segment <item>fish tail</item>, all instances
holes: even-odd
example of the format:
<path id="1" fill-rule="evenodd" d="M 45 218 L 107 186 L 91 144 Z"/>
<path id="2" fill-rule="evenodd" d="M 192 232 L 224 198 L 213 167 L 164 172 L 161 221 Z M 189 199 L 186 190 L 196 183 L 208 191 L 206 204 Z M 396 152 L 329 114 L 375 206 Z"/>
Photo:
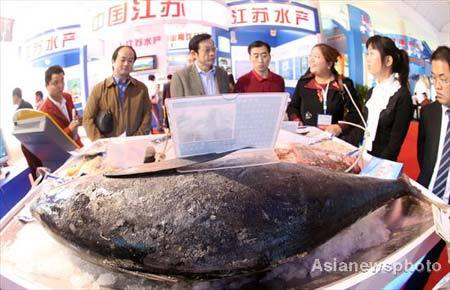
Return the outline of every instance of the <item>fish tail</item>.
<path id="1" fill-rule="evenodd" d="M 419 190 L 410 182 L 410 178 L 405 174 L 403 172 L 399 178 L 400 182 L 404 185 L 404 190 L 411 195 L 415 197 L 419 198 L 421 194 L 420 195 L 420 190 Z"/>
<path id="2" fill-rule="evenodd" d="M 427 195 L 419 188 L 418 188 L 413 184 L 411 183 L 409 178 L 405 175 L 404 174 L 400 177 L 408 187 L 407 192 L 412 196 L 418 199 L 423 202 L 427 203 L 431 205 L 432 204 L 439 208 L 446 210 L 450 210 L 450 206 L 438 201 L 432 199 Z"/>
<path id="3" fill-rule="evenodd" d="M 410 195 L 420 200 L 425 202 L 430 203 L 431 201 L 428 197 L 423 194 L 422 191 L 415 186 L 410 182 L 410 178 L 405 174 L 402 174 L 399 178 L 405 185 L 405 191 Z"/>

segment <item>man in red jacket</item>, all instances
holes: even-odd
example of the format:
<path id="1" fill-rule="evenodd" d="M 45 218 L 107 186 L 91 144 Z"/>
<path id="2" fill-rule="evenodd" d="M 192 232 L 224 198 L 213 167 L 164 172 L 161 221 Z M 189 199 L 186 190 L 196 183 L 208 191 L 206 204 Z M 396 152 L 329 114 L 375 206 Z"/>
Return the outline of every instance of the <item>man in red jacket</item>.
<path id="1" fill-rule="evenodd" d="M 250 60 L 252 67 L 252 71 L 240 77 L 235 86 L 235 92 L 239 93 L 262 92 L 285 92 L 285 84 L 284 80 L 280 75 L 276 74 L 269 70 L 269 66 L 271 61 L 271 54 L 270 56 L 271 49 L 269 44 L 259 40 L 252 43 L 248 46 L 248 51 Z"/>
<path id="2" fill-rule="evenodd" d="M 48 68 L 45 73 L 45 81 L 49 96 L 45 100 L 40 109 L 40 110 L 49 114 L 63 131 L 68 135 L 82 148 L 83 145 L 77 132 L 77 129 L 80 124 L 79 116 L 76 113 L 71 95 L 67 93 L 63 92 L 64 88 L 64 71 L 62 67 L 57 65 Z"/>

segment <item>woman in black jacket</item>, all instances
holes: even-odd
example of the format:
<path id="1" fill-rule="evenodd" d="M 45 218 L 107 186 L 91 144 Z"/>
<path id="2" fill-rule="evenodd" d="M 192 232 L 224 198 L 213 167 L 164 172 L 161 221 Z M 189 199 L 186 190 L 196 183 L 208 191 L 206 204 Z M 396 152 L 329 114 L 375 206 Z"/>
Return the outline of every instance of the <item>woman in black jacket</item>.
<path id="1" fill-rule="evenodd" d="M 305 125 L 316 126 L 333 134 L 357 146 L 363 134 L 350 134 L 353 130 L 348 124 L 339 124 L 338 121 L 344 121 L 361 124 L 361 120 L 356 109 L 344 87 L 344 83 L 350 92 L 356 104 L 360 107 L 360 100 L 354 87 L 352 80 L 344 77 L 337 72 L 334 66 L 341 54 L 334 48 L 326 44 L 318 44 L 314 46 L 308 59 L 309 67 L 308 71 L 299 79 L 292 99 L 286 110 L 290 121 L 299 121 L 299 125 Z"/>
<path id="2" fill-rule="evenodd" d="M 406 51 L 397 48 L 393 40 L 383 36 L 375 35 L 368 39 L 366 46 L 368 48 L 366 59 L 368 70 L 375 78 L 377 83 L 368 93 L 369 99 L 366 104 L 368 116 L 367 123 L 369 134 L 367 142 L 367 148 L 372 155 L 393 161 L 397 160 L 402 144 L 408 131 L 410 122 L 413 116 L 413 106 L 410 92 L 408 88 L 409 60 Z"/>

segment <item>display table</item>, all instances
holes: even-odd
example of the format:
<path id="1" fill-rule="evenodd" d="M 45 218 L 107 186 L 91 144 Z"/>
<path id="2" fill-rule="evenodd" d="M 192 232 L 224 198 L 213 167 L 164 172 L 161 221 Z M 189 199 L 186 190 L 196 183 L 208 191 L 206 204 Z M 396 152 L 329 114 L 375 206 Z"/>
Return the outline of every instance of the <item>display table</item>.
<path id="1" fill-rule="evenodd" d="M 115 271 L 87 262 L 76 253 L 56 240 L 37 222 L 24 223 L 18 220 L 22 216 L 29 217 L 28 205 L 45 190 L 48 184 L 44 182 L 30 191 L 0 222 L 0 245 L 1 255 L 0 259 L 1 289 L 76 289 L 90 289 L 107 288 L 122 289 L 126 288 L 155 289 L 169 289 L 174 286 L 170 283 L 149 280 L 143 277 Z M 294 288 L 301 285 L 301 288 L 329 287 L 335 289 L 351 288 L 356 289 L 381 289 L 406 271 L 396 265 L 411 265 L 419 259 L 437 243 L 439 238 L 434 232 L 433 220 L 430 205 L 405 196 L 388 204 L 352 226 L 353 231 L 358 232 L 361 240 L 353 240 L 354 245 L 358 244 L 359 250 L 349 251 L 348 255 L 340 258 L 359 264 L 370 263 L 367 268 L 350 271 L 317 271 L 304 275 L 296 275 L 285 283 L 285 288 Z M 311 148 L 334 148 L 342 153 L 353 149 L 342 141 L 334 139 L 313 144 Z M 197 287 L 207 289 L 218 282 L 191 282 L 181 281 L 177 283 L 178 289 Z M 81 157 L 73 157 L 55 173 L 62 174 Z M 159 141 L 154 143 L 157 152 L 164 147 L 171 149 L 161 141 L 161 136 L 143 137 Z M 380 265 L 390 265 L 397 268 L 385 271 L 379 269 Z M 367 242 L 377 232 L 381 234 L 377 241 Z M 334 239 L 332 247 L 341 248 L 339 239 Z M 400 203 L 409 209 L 403 212 L 397 208 Z M 277 271 L 286 276 L 282 269 L 273 269 L 273 276 Z M 277 146 L 287 141 L 278 139 Z M 364 248 L 361 244 L 368 244 Z M 283 134 L 279 137 L 284 139 Z"/>
<path id="2" fill-rule="evenodd" d="M 29 173 L 28 165 L 26 163 L 24 159 L 20 161 L 15 163 L 14 166 L 1 168 L 5 178 L 0 179 L 0 219 L 11 210 L 11 208 L 21 200 L 27 193 L 30 190 Z"/>

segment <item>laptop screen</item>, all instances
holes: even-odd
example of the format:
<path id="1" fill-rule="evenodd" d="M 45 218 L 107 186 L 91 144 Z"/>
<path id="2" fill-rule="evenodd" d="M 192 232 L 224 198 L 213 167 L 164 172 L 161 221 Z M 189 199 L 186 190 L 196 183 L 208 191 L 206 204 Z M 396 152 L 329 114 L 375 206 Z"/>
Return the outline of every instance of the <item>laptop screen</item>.
<path id="1" fill-rule="evenodd" d="M 166 104 L 176 156 L 181 157 L 213 153 L 217 153 L 249 147 L 256 148 L 273 148 L 275 144 L 289 97 L 289 93 L 251 93 L 249 94 L 226 94 L 214 96 L 198 96 L 183 98 L 174 98 L 166 99 Z"/>

